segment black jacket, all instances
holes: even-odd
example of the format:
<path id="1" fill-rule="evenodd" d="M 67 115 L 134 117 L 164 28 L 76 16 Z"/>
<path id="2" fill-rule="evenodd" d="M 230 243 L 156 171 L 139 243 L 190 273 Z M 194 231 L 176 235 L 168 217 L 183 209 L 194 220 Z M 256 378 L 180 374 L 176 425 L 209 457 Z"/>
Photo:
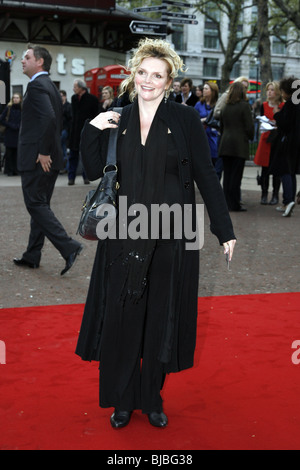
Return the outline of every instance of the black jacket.
<path id="1" fill-rule="evenodd" d="M 31 171 L 35 169 L 36 165 L 36 160 L 39 153 L 45 155 L 50 155 L 52 160 L 52 169 L 58 170 L 63 168 L 63 161 L 61 143 L 62 117 L 62 103 L 60 94 L 57 88 L 48 75 L 42 74 L 29 83 L 23 101 L 21 124 L 19 137 L 18 154 L 18 171 Z"/>
<path id="2" fill-rule="evenodd" d="M 277 175 L 290 174 L 300 174 L 300 104 L 294 104 L 291 98 L 286 101 L 286 102 L 280 111 L 273 115 L 277 125 L 277 136 L 272 145 L 270 160 L 270 172 Z"/>
<path id="3" fill-rule="evenodd" d="M 6 106 L 0 118 L 0 124 L 4 125 L 6 128 L 4 135 L 4 146 L 11 148 L 16 148 L 18 145 L 19 132 L 21 121 L 21 104 L 13 104 L 10 106 Z"/>
<path id="4" fill-rule="evenodd" d="M 191 95 L 186 102 L 186 105 L 194 107 L 198 101 L 198 97 L 193 93 L 191 93 Z M 180 103 L 182 103 L 182 96 L 180 92 L 176 97 L 175 100 L 175 102 Z"/>
<path id="5" fill-rule="evenodd" d="M 78 151 L 79 149 L 80 137 L 82 129 L 86 120 L 89 119 L 93 119 L 99 112 L 99 102 L 97 97 L 87 92 L 86 92 L 79 98 L 77 94 L 74 94 L 71 99 L 72 113 L 72 121 L 70 134 L 69 141 L 69 147 L 71 150 Z"/>
<path id="6" fill-rule="evenodd" d="M 200 120 L 199 114 L 192 108 L 181 105 L 169 100 L 164 106 L 163 117 L 175 140 L 178 150 L 179 158 L 178 162 L 183 200 L 184 204 L 192 204 L 195 213 L 195 197 L 194 180 L 199 188 L 208 210 L 211 223 L 211 229 L 221 244 L 235 237 L 223 192 L 214 168 L 211 162 L 210 152 L 206 135 Z M 166 372 L 175 372 L 192 366 L 196 339 L 198 288 L 199 264 L 199 250 L 185 250 L 185 240 L 178 240 L 174 254 L 178 261 L 179 282 L 171 288 L 169 295 L 169 303 L 168 320 L 165 330 L 165 335 L 161 350 L 160 360 L 164 363 Z M 78 343 L 75 352 L 85 360 L 100 360 L 101 330 L 104 318 L 105 308 L 105 284 L 106 242 L 100 241 L 98 245 Z M 87 122 L 82 132 L 81 147 L 81 154 L 88 178 L 94 180 L 99 178 L 105 165 L 109 130 L 100 131 Z M 118 132 L 119 138 L 126 129 L 131 110 L 131 104 L 123 109 Z"/>

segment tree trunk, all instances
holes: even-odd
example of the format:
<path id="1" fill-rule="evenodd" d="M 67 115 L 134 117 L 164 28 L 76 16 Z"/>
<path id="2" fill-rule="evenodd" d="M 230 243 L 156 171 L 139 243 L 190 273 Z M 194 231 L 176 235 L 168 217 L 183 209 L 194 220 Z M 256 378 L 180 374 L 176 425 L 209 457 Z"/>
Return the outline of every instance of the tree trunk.
<path id="1" fill-rule="evenodd" d="M 266 99 L 266 92 L 265 88 L 268 82 L 272 81 L 271 54 L 271 46 L 268 27 L 268 0 L 257 0 L 258 12 L 258 58 L 260 61 L 260 70 L 261 92 L 261 103 Z"/>

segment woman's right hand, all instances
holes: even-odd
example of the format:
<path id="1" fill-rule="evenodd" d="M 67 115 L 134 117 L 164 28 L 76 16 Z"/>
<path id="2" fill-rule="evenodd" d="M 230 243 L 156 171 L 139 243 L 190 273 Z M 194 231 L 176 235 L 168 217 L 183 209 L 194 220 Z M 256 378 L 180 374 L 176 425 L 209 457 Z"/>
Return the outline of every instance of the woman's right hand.
<path id="1" fill-rule="evenodd" d="M 98 114 L 95 118 L 90 121 L 90 124 L 101 130 L 103 130 L 109 128 L 116 128 L 118 127 L 118 123 L 121 116 L 120 114 L 112 110 L 111 111 L 103 112 Z"/>

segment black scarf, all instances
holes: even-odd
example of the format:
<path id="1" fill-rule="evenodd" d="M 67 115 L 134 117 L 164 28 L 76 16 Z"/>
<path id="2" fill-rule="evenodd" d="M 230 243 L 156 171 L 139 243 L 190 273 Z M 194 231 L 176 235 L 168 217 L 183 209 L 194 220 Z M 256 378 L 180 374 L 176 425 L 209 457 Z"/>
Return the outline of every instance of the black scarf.
<path id="1" fill-rule="evenodd" d="M 131 239 L 128 235 L 123 242 L 123 264 L 127 267 L 127 272 L 123 287 L 122 298 L 129 296 L 133 302 L 137 302 L 143 295 L 147 282 L 147 275 L 157 241 L 155 237 L 150 238 L 151 226 L 151 204 L 161 204 L 163 201 L 168 129 L 161 116 L 163 108 L 166 104 L 163 100 L 158 108 L 150 128 L 145 146 L 141 145 L 141 138 L 138 101 L 136 99 L 133 104 L 122 146 L 119 153 L 122 164 L 122 177 L 120 194 L 127 196 L 127 208 L 136 202 L 146 207 L 148 211 L 148 238 Z M 128 226 L 133 219 L 128 217 Z"/>

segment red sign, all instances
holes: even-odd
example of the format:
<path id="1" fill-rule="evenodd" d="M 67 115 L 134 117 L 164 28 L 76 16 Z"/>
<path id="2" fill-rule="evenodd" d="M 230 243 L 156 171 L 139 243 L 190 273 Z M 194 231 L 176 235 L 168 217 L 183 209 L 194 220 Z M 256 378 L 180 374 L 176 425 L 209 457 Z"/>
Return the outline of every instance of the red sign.
<path id="1" fill-rule="evenodd" d="M 85 9 L 89 8 L 94 9 L 106 9 L 115 8 L 115 0 L 47 0 L 47 4 L 52 5 L 58 6 L 73 7 L 80 7 Z M 30 3 L 45 5 L 45 1 L 37 0 L 30 0 Z"/>

